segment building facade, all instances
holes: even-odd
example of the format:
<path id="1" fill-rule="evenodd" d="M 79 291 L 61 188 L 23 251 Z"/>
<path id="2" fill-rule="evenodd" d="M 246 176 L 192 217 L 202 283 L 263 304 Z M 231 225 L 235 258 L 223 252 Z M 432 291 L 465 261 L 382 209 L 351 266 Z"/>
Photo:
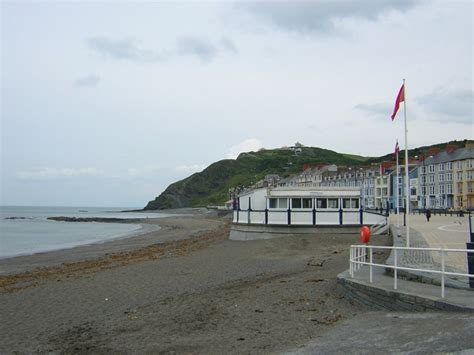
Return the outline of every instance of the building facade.
<path id="1" fill-rule="evenodd" d="M 410 209 L 450 209 L 459 210 L 474 209 L 474 144 L 466 144 L 465 148 L 457 148 L 449 145 L 445 151 L 433 151 L 429 157 L 417 157 L 409 162 L 409 192 L 406 191 L 405 178 L 405 164 L 399 164 L 399 174 L 397 183 L 396 165 L 391 162 L 362 167 L 339 167 L 333 164 L 308 167 L 300 174 L 282 180 L 276 175 L 269 175 L 263 180 L 248 188 L 242 188 L 238 192 L 241 196 L 243 192 L 263 187 L 296 188 L 307 188 L 311 189 L 324 188 L 336 189 L 341 188 L 356 189 L 360 191 L 359 203 L 362 209 L 397 209 L 397 199 L 399 208 L 406 208 L 406 193 L 409 193 Z M 273 203 L 266 207 L 273 208 Z"/>
<path id="2" fill-rule="evenodd" d="M 390 208 L 394 210 L 397 208 L 397 197 L 398 199 L 398 208 L 404 209 L 406 205 L 406 182 L 405 165 L 399 165 L 398 183 L 397 185 L 397 180 L 396 167 L 391 171 L 390 176 L 390 185 L 391 189 L 390 202 Z M 410 209 L 412 210 L 419 207 L 419 200 L 418 165 L 410 162 L 409 167 L 409 177 Z"/>
<path id="3" fill-rule="evenodd" d="M 419 171 L 419 192 L 420 190 L 419 208 L 442 208 L 459 210 L 464 209 L 474 209 L 474 182 L 473 178 L 474 170 L 474 146 L 468 144 L 465 148 L 459 148 L 455 150 L 440 152 L 421 161 L 418 167 Z"/>

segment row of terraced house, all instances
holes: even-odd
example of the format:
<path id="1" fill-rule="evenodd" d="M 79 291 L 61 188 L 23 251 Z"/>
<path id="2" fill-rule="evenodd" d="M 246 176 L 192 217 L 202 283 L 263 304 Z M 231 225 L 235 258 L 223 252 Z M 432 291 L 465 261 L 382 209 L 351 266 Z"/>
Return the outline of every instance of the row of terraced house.
<path id="1" fill-rule="evenodd" d="M 409 159 L 410 199 L 410 209 L 444 209 L 463 210 L 474 209 L 474 144 L 467 142 L 464 148 L 448 145 L 444 151 L 432 150 L 425 156 L 416 156 Z M 405 175 L 403 162 L 399 166 L 398 189 L 397 195 L 397 180 L 396 167 L 393 162 L 383 162 L 385 163 L 362 167 L 339 167 L 333 164 L 329 165 L 307 166 L 301 174 L 284 179 L 279 179 L 273 174 L 268 180 L 269 185 L 284 187 L 336 187 L 351 187 L 360 189 L 360 202 L 362 208 L 385 209 L 395 209 L 397 205 L 396 201 L 398 196 L 400 209 L 405 207 Z"/>

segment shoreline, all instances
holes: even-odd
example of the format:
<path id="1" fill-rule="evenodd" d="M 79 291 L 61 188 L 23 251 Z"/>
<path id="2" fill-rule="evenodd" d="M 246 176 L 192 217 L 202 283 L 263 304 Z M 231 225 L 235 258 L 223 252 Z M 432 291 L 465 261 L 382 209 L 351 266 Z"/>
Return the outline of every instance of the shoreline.
<path id="1" fill-rule="evenodd" d="M 105 353 L 263 353 L 283 352 L 299 346 L 325 333 L 335 325 L 367 311 L 367 307 L 353 303 L 338 292 L 336 274 L 347 269 L 348 247 L 359 235 L 329 235 L 297 236 L 255 241 L 233 241 L 228 239 L 230 218 L 198 215 L 185 217 L 160 218 L 162 229 L 140 236 L 97 245 L 19 258 L 14 263 L 0 262 L 1 266 L 18 270 L 13 274 L 0 277 L 0 314 L 2 318 L 0 352 Z M 29 264 L 22 272 L 18 272 L 19 261 Z M 387 238 L 381 238 L 378 243 L 387 243 Z"/>
<path id="2" fill-rule="evenodd" d="M 84 247 L 97 245 L 115 241 L 123 239 L 132 238 L 160 230 L 162 228 L 157 224 L 153 225 L 153 224 L 142 223 L 132 222 L 119 222 L 126 224 L 138 224 L 137 228 L 130 231 L 124 232 L 119 233 L 109 238 L 100 240 L 95 240 L 80 242 L 73 242 L 69 245 L 64 245 L 64 244 L 60 247 L 45 250 L 41 250 L 32 252 L 25 252 L 13 255 L 4 256 L 0 256 L 0 275 L 4 274 L 1 268 L 2 261 L 22 257 L 34 256 L 34 255 L 51 253 L 59 251 L 64 251 L 69 250 L 80 247 Z M 112 223 L 110 222 L 86 222 L 89 223 Z M 118 222 L 112 222 L 115 223 L 120 223 Z"/>
<path id="3" fill-rule="evenodd" d="M 138 229 L 123 233 L 115 237 L 90 243 L 81 244 L 70 247 L 25 254 L 0 258 L 0 277 L 30 271 L 36 268 L 55 266 L 63 263 L 78 262 L 96 259 L 110 254 L 128 252 L 154 244 L 167 242 L 180 239 L 173 231 L 173 224 L 183 224 L 186 220 L 199 219 L 206 216 L 200 215 L 193 216 L 180 215 L 178 216 L 133 220 L 129 222 L 122 222 L 125 224 L 136 224 L 140 226 Z M 101 222 L 87 222 L 90 223 L 103 223 Z"/>
<path id="4" fill-rule="evenodd" d="M 92 238 L 89 240 L 65 243 L 58 247 L 52 246 L 46 249 L 41 249 L 33 251 L 26 251 L 4 256 L 0 256 L 0 275 L 10 274 L 10 271 L 3 270 L 3 262 L 12 259 L 21 258 L 21 262 L 28 263 L 26 258 L 37 255 L 44 255 L 45 259 L 49 253 L 64 252 L 78 248 L 111 243 L 125 239 L 143 236 L 147 234 L 156 232 L 161 229 L 160 225 L 160 221 L 167 218 L 175 218 L 205 215 L 212 215 L 207 209 L 201 208 L 184 208 L 179 209 L 148 211 L 142 210 L 143 214 L 154 212 L 161 214 L 164 217 L 151 217 L 145 216 L 138 218 L 95 217 L 82 217 L 54 216 L 44 217 L 44 220 L 48 220 L 52 222 L 87 223 L 87 224 L 100 223 L 138 225 L 140 226 L 130 231 L 122 232 L 117 232 L 112 236 L 104 239 L 96 240 Z M 14 220 L 33 219 L 36 217 L 11 216 L 3 218 L 6 220 Z M 123 212 L 131 212 L 129 211 L 103 211 L 97 213 L 103 213 L 107 212 L 119 214 Z M 25 270 L 22 266 L 21 270 Z"/>

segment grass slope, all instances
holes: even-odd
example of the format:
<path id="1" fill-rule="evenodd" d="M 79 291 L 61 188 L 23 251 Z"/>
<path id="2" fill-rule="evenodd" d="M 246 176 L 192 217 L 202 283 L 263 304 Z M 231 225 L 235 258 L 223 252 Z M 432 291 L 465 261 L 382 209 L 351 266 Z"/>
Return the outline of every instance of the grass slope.
<path id="1" fill-rule="evenodd" d="M 200 207 L 210 205 L 222 205 L 228 198 L 228 192 L 229 188 L 241 185 L 250 185 L 270 174 L 277 174 L 284 177 L 301 171 L 304 164 L 322 164 L 333 163 L 339 165 L 348 165 L 355 166 L 363 164 L 368 158 L 358 156 L 343 154 L 319 148 L 304 147 L 299 155 L 290 150 L 263 150 L 258 152 L 242 153 L 236 160 L 230 159 L 222 160 L 212 164 L 201 172 L 192 175 L 180 181 L 173 183 L 160 195 L 148 203 L 145 209 L 161 209 L 187 207 Z"/>

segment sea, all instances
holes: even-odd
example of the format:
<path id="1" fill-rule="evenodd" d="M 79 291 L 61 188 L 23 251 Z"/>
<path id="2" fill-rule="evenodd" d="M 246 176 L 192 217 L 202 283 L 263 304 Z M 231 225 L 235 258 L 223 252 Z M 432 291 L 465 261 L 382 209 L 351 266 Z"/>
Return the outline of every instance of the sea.
<path id="1" fill-rule="evenodd" d="M 119 212 L 121 211 L 135 209 L 124 207 L 46 207 L 36 206 L 32 207 L 22 206 L 0 206 L 0 259 L 49 251 L 71 248 L 77 246 L 104 242 L 109 240 L 123 238 L 139 233 L 142 225 L 136 224 L 85 222 L 66 222 L 47 220 L 48 217 L 58 216 L 75 217 L 129 218 L 162 218 L 170 215 L 154 212 Z"/>

